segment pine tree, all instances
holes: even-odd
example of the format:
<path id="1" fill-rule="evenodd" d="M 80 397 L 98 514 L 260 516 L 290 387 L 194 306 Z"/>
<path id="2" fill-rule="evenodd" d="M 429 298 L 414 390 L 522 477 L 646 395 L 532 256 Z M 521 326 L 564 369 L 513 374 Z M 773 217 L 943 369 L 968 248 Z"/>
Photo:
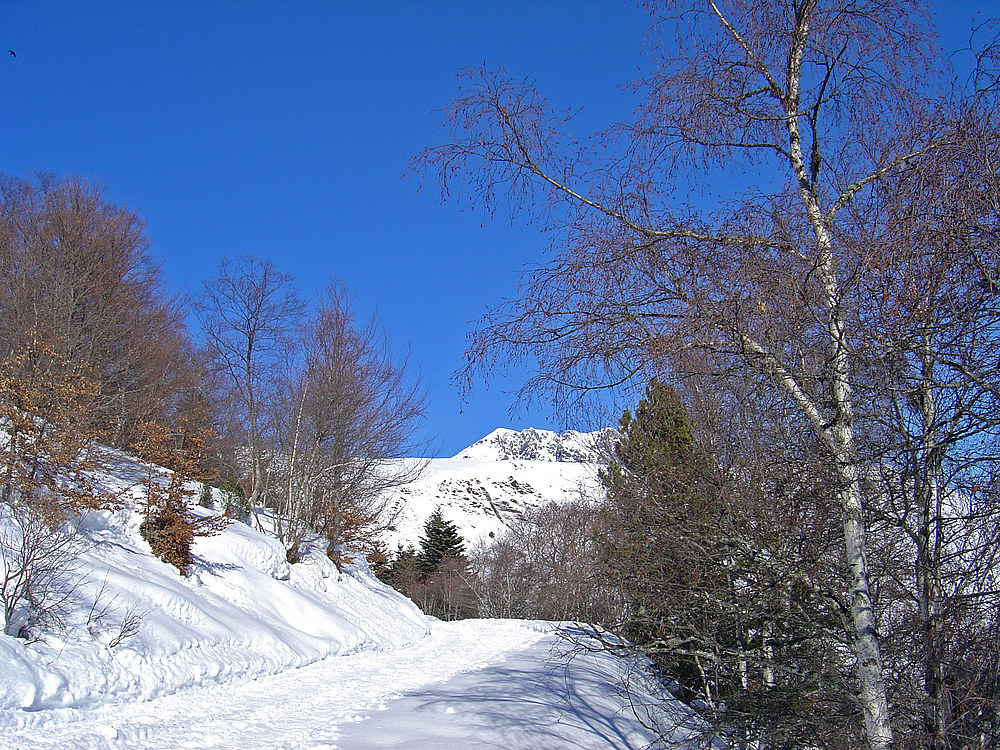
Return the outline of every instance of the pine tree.
<path id="1" fill-rule="evenodd" d="M 632 417 L 627 411 L 620 421 L 620 438 L 607 469 L 600 475 L 607 493 L 608 532 L 601 540 L 601 564 L 606 580 L 618 587 L 628 605 L 624 619 L 607 627 L 653 658 L 663 674 L 672 679 L 677 697 L 695 706 L 714 728 L 758 742 L 760 747 L 836 746 L 837 735 L 856 736 L 860 727 L 843 719 L 853 711 L 849 667 L 840 657 L 845 643 L 837 637 L 842 615 L 830 597 L 812 587 L 812 581 L 826 581 L 815 572 L 837 565 L 822 552 L 825 533 L 810 510 L 830 488 L 809 485 L 794 477 L 789 488 L 774 481 L 744 482 L 721 469 L 696 436 L 682 399 L 668 386 L 654 379 Z M 804 528 L 796 530 L 788 519 L 793 512 Z"/>
<path id="2" fill-rule="evenodd" d="M 631 606 L 629 614 L 618 630 L 638 647 L 650 650 L 663 670 L 678 680 L 682 699 L 715 701 L 719 698 L 721 676 L 697 663 L 688 652 L 717 650 L 722 633 L 718 632 L 728 594 L 728 581 L 723 559 L 727 553 L 720 528 L 722 507 L 717 481 L 706 453 L 697 446 L 683 403 L 671 387 L 653 379 L 633 417 L 627 410 L 620 419 L 619 441 L 601 479 L 606 489 L 613 532 L 602 540 L 603 569 L 610 579 L 618 582 Z M 681 640 L 685 645 L 679 649 L 663 645 Z M 690 649 L 691 640 L 701 641 L 699 649 Z"/>
<path id="3" fill-rule="evenodd" d="M 602 481 L 613 499 L 621 501 L 640 495 L 646 498 L 657 498 L 661 510 L 677 504 L 692 510 L 691 505 L 703 506 L 712 492 L 703 480 L 711 475 L 710 465 L 704 453 L 697 448 L 684 405 L 672 388 L 654 379 L 637 407 L 635 418 L 626 410 L 620 421 L 620 439 L 608 468 L 602 474 Z"/>
<path id="4" fill-rule="evenodd" d="M 425 578 L 436 572 L 448 558 L 457 559 L 463 558 L 465 553 L 464 540 L 453 522 L 444 519 L 441 511 L 438 507 L 425 523 L 424 532 L 420 540 L 420 550 L 416 558 L 416 569 L 421 578 Z"/>
<path id="5" fill-rule="evenodd" d="M 405 548 L 399 543 L 395 552 L 390 555 L 389 561 L 378 569 L 372 568 L 380 580 L 408 596 L 414 582 L 417 580 L 416 566 L 417 550 L 411 545 Z"/>

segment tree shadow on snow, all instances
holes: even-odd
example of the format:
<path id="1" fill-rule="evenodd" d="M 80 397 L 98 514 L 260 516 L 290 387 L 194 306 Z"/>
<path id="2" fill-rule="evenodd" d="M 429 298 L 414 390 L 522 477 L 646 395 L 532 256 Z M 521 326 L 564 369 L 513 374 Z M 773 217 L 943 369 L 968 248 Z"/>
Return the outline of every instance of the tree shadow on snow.
<path id="1" fill-rule="evenodd" d="M 337 745 L 342 748 L 504 748 L 524 750 L 547 748 L 641 748 L 665 746 L 656 742 L 656 732 L 634 710 L 622 693 L 622 679 L 629 679 L 631 667 L 611 653 L 576 651 L 568 654 L 563 643 L 549 638 L 522 652 L 513 654 L 506 663 L 467 673 L 460 674 L 439 685 L 425 688 L 391 703 L 365 721 L 341 727 L 343 734 Z M 695 747 L 695 742 L 686 742 L 687 732 L 673 735 L 682 742 L 671 747 Z"/>

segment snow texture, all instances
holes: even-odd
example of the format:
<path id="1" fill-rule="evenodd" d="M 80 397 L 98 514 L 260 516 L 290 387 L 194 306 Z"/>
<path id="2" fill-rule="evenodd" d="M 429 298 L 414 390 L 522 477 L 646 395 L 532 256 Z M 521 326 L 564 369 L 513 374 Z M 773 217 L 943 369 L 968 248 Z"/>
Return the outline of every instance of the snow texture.
<path id="1" fill-rule="evenodd" d="M 101 750 L 109 748 L 156 749 L 167 747 L 220 750 L 254 748 L 366 750 L 370 748 L 595 748 L 645 748 L 657 738 L 647 726 L 653 715 L 631 713 L 620 694 L 627 687 L 636 701 L 653 702 L 649 681 L 628 662 L 604 653 L 582 653 L 567 660 L 551 625 L 501 620 L 469 620 L 451 623 L 434 622 L 429 636 L 402 649 L 329 658 L 302 668 L 226 686 L 195 687 L 143 703 L 97 707 L 89 711 L 41 711 L 4 737 L 5 747 L 19 749 Z M 684 739 L 686 730 L 676 730 L 674 738 Z"/>
<path id="2" fill-rule="evenodd" d="M 440 508 L 445 519 L 456 524 L 469 549 L 497 534 L 518 517 L 549 502 L 564 503 L 583 498 L 596 498 L 601 492 L 598 474 L 609 443 L 618 433 L 609 429 L 589 433 L 569 431 L 563 433 L 534 429 L 518 431 L 498 429 L 450 459 L 432 459 L 424 461 L 423 474 L 411 484 L 392 490 L 392 502 L 397 516 L 394 529 L 382 538 L 389 548 L 416 546 L 425 523 L 436 508 Z"/>
<path id="3" fill-rule="evenodd" d="M 25 712 L 78 709 L 115 702 L 145 700 L 184 688 L 243 680 L 309 664 L 325 657 L 367 649 L 394 649 L 426 636 L 428 629 L 424 615 L 407 599 L 377 581 L 362 564 L 340 573 L 316 544 L 297 565 L 287 564 L 283 548 L 274 538 L 235 522 L 216 535 L 195 540 L 194 559 L 187 577 L 153 556 L 138 530 L 141 518 L 135 507 L 143 491 L 138 483 L 151 469 L 123 455 L 110 452 L 115 464 L 103 479 L 105 488 L 126 500 L 125 510 L 88 513 L 79 527 L 85 547 L 77 569 L 70 573 L 76 584 L 64 631 L 47 633 L 35 643 L 0 635 L 0 730 L 24 721 Z M 115 644 L 128 618 L 138 621 L 138 632 Z"/>

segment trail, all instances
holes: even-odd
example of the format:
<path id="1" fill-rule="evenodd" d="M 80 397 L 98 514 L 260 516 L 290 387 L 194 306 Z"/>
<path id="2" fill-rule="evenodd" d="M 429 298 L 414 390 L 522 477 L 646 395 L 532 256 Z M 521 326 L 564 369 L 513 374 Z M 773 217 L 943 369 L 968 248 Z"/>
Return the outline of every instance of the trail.
<path id="1" fill-rule="evenodd" d="M 512 621 L 467 621 L 435 624 L 429 636 L 403 649 L 327 658 L 319 662 L 254 681 L 185 690 L 169 696 L 137 704 L 105 706 L 92 711 L 70 710 L 41 711 L 25 716 L 29 724 L 3 739 L 5 747 L 77 749 L 118 748 L 239 748 L 337 748 L 338 725 L 359 720 L 405 692 L 445 680 L 451 676 L 500 662 L 509 654 L 541 640 L 546 634 Z"/>
<path id="2" fill-rule="evenodd" d="M 429 636 L 402 649 L 331 657 L 305 667 L 243 683 L 194 688 L 146 702 L 104 706 L 92 710 L 62 709 L 27 713 L 22 726 L 2 739 L 3 746 L 18 749 L 57 748 L 61 750 L 138 749 L 244 750 L 250 748 L 333 750 L 359 750 L 363 748 L 644 748 L 655 738 L 622 704 L 618 684 L 624 674 L 621 661 L 607 654 L 586 654 L 568 660 L 552 657 L 561 640 L 547 626 L 516 621 L 469 620 L 434 624 Z"/>

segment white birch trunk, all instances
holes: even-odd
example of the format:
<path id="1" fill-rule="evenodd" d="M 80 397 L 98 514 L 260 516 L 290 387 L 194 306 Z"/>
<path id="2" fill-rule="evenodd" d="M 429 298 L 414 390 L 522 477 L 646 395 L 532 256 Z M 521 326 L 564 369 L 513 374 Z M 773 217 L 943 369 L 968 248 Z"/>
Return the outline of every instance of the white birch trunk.
<path id="1" fill-rule="evenodd" d="M 802 73 L 802 59 L 809 32 L 808 14 L 803 12 L 788 60 L 787 87 L 783 97 L 789 138 L 790 161 L 800 196 L 816 238 L 816 274 L 820 284 L 826 317 L 830 393 L 829 397 L 834 413 L 832 423 L 817 422 L 818 410 L 814 409 L 810 415 L 814 430 L 830 450 L 840 482 L 839 497 L 842 510 L 846 560 L 849 579 L 851 611 L 854 633 L 859 695 L 869 747 L 873 750 L 890 750 L 893 742 L 884 677 L 884 672 L 870 590 L 865 537 L 866 533 L 853 427 L 853 399 L 843 306 L 839 287 L 833 240 L 802 152 L 802 137 L 799 127 L 800 86 Z"/>

